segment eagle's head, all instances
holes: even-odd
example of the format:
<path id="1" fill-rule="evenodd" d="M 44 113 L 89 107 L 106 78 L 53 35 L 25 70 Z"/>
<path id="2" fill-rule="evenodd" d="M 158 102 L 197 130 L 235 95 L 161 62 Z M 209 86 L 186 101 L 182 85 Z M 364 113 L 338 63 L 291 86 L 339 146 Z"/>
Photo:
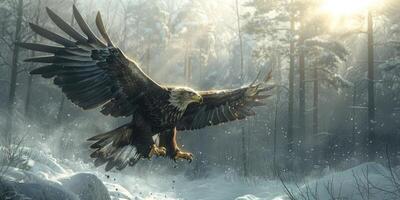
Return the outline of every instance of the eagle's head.
<path id="1" fill-rule="evenodd" d="M 170 90 L 170 95 L 169 102 L 176 107 L 181 110 L 185 110 L 190 103 L 202 103 L 203 99 L 203 97 L 197 92 L 190 88 L 184 87 L 177 87 Z"/>

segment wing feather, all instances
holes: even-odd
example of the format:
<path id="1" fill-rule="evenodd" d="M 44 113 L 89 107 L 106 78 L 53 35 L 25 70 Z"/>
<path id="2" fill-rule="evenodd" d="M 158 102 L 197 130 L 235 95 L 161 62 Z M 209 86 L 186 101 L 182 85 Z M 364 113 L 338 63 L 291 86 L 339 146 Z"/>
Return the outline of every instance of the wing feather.
<path id="1" fill-rule="evenodd" d="M 46 45 L 42 44 L 28 43 L 16 43 L 21 47 L 31 50 L 36 51 L 48 53 L 56 53 L 62 51 L 63 51 L 64 48 L 55 46 Z"/>
<path id="2" fill-rule="evenodd" d="M 78 24 L 81 29 L 85 34 L 88 38 L 88 42 L 91 43 L 97 44 L 101 47 L 106 47 L 106 46 L 93 32 L 85 21 L 82 16 L 74 4 L 73 7 L 73 14 Z"/>
<path id="3" fill-rule="evenodd" d="M 43 37 L 49 39 L 49 40 L 54 42 L 65 46 L 68 47 L 74 46 L 75 44 L 74 42 L 63 37 L 59 35 L 41 27 L 35 24 L 31 23 L 29 23 L 30 26 L 33 31 Z"/>
<path id="4" fill-rule="evenodd" d="M 233 90 L 206 91 L 200 93 L 203 97 L 203 103 L 194 103 L 189 105 L 177 127 L 178 130 L 190 130 L 199 129 L 207 126 L 221 124 L 229 121 L 240 120 L 256 114 L 252 109 L 253 107 L 266 105 L 262 100 L 267 98 L 271 95 L 264 95 L 259 93 L 269 92 L 274 88 L 271 86 L 263 86 L 265 82 L 259 84 Z M 271 79 L 266 79 L 267 81 Z"/>
<path id="5" fill-rule="evenodd" d="M 54 78 L 53 83 L 60 87 L 67 97 L 75 104 L 84 109 L 91 109 L 99 106 L 103 106 L 101 112 L 106 115 L 111 115 L 115 117 L 128 116 L 133 114 L 138 109 L 137 100 L 145 96 L 150 96 L 156 93 L 168 92 L 155 82 L 144 73 L 135 62 L 126 57 L 123 52 L 114 46 L 104 26 L 99 12 L 96 18 L 96 24 L 107 45 L 96 36 L 85 21 L 74 5 L 73 10 L 74 16 L 83 34 L 79 32 L 66 22 L 49 8 L 46 9 L 50 18 L 59 29 L 72 38 L 71 40 L 63 37 L 46 29 L 34 24 L 30 24 L 32 30 L 43 37 L 56 43 L 62 46 L 54 46 L 42 44 L 24 43 L 18 43 L 21 47 L 32 50 L 52 54 L 43 56 L 26 59 L 26 62 L 44 63 L 48 64 L 31 71 L 31 74 L 38 74 L 45 78 Z"/>
<path id="6" fill-rule="evenodd" d="M 96 18 L 96 24 L 100 33 L 105 41 L 107 42 L 108 46 L 114 46 L 114 45 L 109 36 L 105 28 L 100 12 L 98 12 Z"/>
<path id="7" fill-rule="evenodd" d="M 86 43 L 87 41 L 87 39 L 81 34 L 77 31 L 71 26 L 67 23 L 60 17 L 51 10 L 50 8 L 46 7 L 46 12 L 47 10 L 48 15 L 53 22 L 63 31 L 71 37 L 77 41 L 81 43 Z"/>

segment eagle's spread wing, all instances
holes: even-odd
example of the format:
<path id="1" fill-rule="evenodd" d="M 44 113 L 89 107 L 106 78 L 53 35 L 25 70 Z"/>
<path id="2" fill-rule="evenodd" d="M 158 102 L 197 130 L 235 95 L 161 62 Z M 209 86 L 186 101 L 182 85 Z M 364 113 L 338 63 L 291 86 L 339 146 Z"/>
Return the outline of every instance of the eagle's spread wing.
<path id="1" fill-rule="evenodd" d="M 52 21 L 64 32 L 72 39 L 68 39 L 34 24 L 30 24 L 33 31 L 45 38 L 58 44 L 58 46 L 54 46 L 41 44 L 23 43 L 18 45 L 31 50 L 53 54 L 54 55 L 32 58 L 25 60 L 30 62 L 47 63 L 48 65 L 39 68 L 32 71 L 31 74 L 39 74 L 46 78 L 51 78 L 55 77 L 54 83 L 62 89 L 62 90 L 71 101 L 83 109 L 90 109 L 103 105 L 101 112 L 106 115 L 111 115 L 116 117 L 123 116 L 128 116 L 134 113 L 137 106 L 135 102 L 147 92 L 157 90 L 161 91 L 165 90 L 152 80 L 138 67 L 136 63 L 127 58 L 122 51 L 115 47 L 106 32 L 99 12 L 95 21 L 99 31 L 106 43 L 100 40 L 92 31 L 74 5 L 73 10 L 75 19 L 84 35 L 80 33 L 58 16 L 54 12 L 47 8 L 47 12 Z"/>
<path id="2" fill-rule="evenodd" d="M 203 98 L 203 103 L 194 103 L 189 105 L 181 120 L 177 126 L 177 130 L 190 130 L 199 129 L 208 126 L 224 123 L 230 121 L 239 120 L 255 114 L 251 107 L 266 105 L 261 101 L 271 95 L 266 93 L 270 91 L 275 87 L 272 85 L 263 87 L 264 83 L 256 84 L 257 85 L 251 84 L 250 86 L 233 90 L 227 90 L 211 91 L 199 92 Z M 264 81 L 267 82 L 271 77 L 270 73 Z"/>

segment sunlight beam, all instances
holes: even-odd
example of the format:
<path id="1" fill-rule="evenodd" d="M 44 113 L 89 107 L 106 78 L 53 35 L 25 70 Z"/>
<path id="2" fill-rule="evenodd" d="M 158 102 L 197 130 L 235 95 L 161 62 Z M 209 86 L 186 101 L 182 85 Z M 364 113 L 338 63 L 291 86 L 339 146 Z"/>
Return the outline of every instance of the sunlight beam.
<path id="1" fill-rule="evenodd" d="M 359 13 L 365 11 L 370 8 L 376 5 L 378 5 L 379 0 L 324 0 L 321 6 L 321 11 L 327 12 L 331 14 L 332 15 L 339 17 L 343 16 L 347 16 Z"/>

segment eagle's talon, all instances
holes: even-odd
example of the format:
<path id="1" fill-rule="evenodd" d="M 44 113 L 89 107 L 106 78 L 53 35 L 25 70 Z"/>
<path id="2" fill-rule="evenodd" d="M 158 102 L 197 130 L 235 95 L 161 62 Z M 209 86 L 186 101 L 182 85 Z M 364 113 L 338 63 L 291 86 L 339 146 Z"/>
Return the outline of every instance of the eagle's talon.
<path id="1" fill-rule="evenodd" d="M 158 147 L 157 145 L 153 144 L 151 147 L 151 149 L 148 157 L 151 158 L 153 155 L 158 156 L 164 156 L 162 157 L 166 156 L 166 148 L 164 147 Z"/>
<path id="2" fill-rule="evenodd" d="M 184 152 L 180 150 L 176 151 L 176 156 L 175 154 L 174 159 L 175 163 L 178 159 L 184 159 L 188 161 L 190 163 L 192 162 L 193 158 L 193 154 L 188 152 Z"/>

